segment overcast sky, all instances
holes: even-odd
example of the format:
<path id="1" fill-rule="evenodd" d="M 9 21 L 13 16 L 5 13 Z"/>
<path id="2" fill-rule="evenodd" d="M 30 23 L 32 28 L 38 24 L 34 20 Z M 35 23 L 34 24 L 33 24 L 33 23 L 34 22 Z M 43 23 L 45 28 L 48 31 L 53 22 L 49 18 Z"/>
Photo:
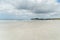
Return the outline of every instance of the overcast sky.
<path id="1" fill-rule="evenodd" d="M 0 0 L 0 19 L 25 19 L 38 18 L 60 18 L 60 0 Z"/>

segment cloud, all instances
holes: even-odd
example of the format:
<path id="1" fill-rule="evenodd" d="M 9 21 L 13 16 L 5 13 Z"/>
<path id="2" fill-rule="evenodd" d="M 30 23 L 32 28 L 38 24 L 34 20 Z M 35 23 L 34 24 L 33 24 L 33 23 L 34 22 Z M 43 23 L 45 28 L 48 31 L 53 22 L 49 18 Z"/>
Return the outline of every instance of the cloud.
<path id="1" fill-rule="evenodd" d="M 56 1 L 54 0 L 6 0 L 6 2 L 8 2 L 16 7 L 16 9 L 21 9 L 30 10 L 35 13 L 43 13 L 54 12 L 56 9 Z"/>
<path id="2" fill-rule="evenodd" d="M 48 5 L 50 4 L 42 4 L 42 5 L 35 7 L 32 11 L 36 13 L 49 13 L 57 11 L 56 10 L 56 5 L 51 5 L 53 4 Z"/>
<path id="3" fill-rule="evenodd" d="M 8 3 L 0 3 L 0 10 L 6 10 L 13 9 L 16 8 L 12 5 Z"/>
<path id="4" fill-rule="evenodd" d="M 38 13 L 47 13 L 54 12 L 55 11 L 57 7 L 55 6 L 57 6 L 55 0 L 48 0 L 50 1 L 46 0 L 42 0 L 40 1 L 36 0 L 30 1 L 32 0 L 24 0 L 26 1 L 22 0 L 21 4 L 20 2 L 19 5 L 15 8 L 20 9 L 31 10 L 31 12 Z M 48 1 L 48 2 L 47 3 L 47 1 Z"/>
<path id="5" fill-rule="evenodd" d="M 5 18 L 6 17 L 7 19 L 12 18 L 13 19 L 16 18 L 16 19 L 30 19 L 30 18 L 39 17 L 39 18 L 48 18 L 48 17 L 52 17 L 53 15 L 57 14 L 57 12 L 59 12 L 60 9 L 59 8 L 60 8 L 60 6 L 59 6 L 60 4 L 57 3 L 55 0 L 0 0 L 0 15 L 4 15 L 0 17 Z M 58 8 L 57 8 L 58 7 Z M 59 14 L 59 13 L 58 13 Z"/>

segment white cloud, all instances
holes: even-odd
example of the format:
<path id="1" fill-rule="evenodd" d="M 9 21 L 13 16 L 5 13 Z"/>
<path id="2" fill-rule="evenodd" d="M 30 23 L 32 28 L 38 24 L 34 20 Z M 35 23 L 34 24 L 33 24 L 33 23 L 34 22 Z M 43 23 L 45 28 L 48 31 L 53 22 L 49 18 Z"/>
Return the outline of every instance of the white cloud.
<path id="1" fill-rule="evenodd" d="M 5 10 L 14 9 L 13 5 L 6 3 L 0 3 L 0 10 Z"/>

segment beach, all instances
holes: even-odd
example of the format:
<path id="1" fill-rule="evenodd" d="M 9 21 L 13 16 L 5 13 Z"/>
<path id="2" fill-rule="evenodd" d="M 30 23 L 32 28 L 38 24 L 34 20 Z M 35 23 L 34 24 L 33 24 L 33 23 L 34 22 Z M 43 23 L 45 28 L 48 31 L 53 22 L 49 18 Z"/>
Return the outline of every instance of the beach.
<path id="1" fill-rule="evenodd" d="M 0 21 L 0 40 L 60 40 L 60 20 L 39 20 L 25 21 L 20 21 L 12 20 L 14 21 L 10 20 L 12 21 Z"/>

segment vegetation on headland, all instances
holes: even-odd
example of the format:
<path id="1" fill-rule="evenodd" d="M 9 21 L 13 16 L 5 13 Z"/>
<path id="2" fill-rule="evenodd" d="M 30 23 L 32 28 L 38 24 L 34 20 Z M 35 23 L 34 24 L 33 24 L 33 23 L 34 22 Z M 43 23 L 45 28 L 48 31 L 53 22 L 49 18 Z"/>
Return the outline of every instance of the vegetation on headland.
<path id="1" fill-rule="evenodd" d="M 33 18 L 30 20 L 60 20 L 60 18 Z"/>

